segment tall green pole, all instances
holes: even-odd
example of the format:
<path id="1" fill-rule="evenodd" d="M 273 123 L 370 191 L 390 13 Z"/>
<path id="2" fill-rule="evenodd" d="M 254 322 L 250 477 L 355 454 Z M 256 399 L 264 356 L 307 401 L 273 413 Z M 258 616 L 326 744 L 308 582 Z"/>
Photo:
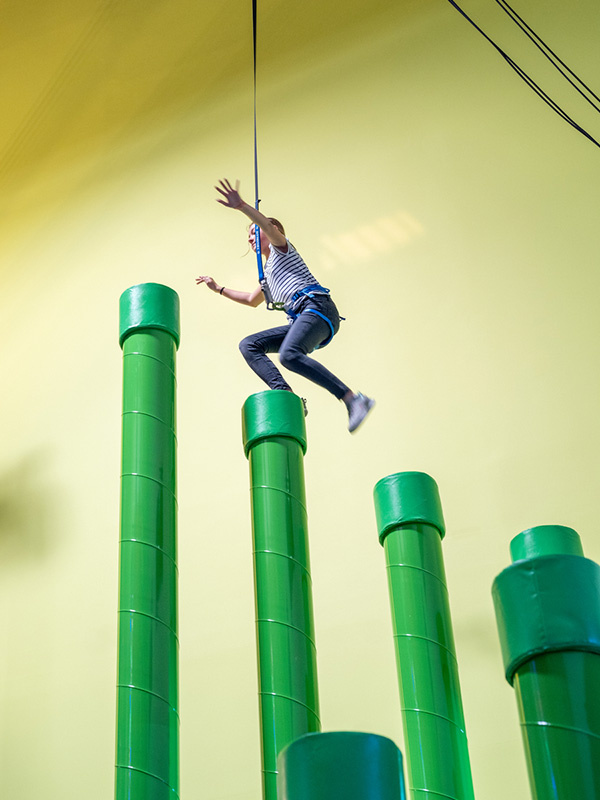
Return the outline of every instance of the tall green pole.
<path id="1" fill-rule="evenodd" d="M 120 800 L 175 800 L 179 796 L 177 591 L 175 363 L 179 337 L 179 298 L 169 287 L 156 284 L 143 284 L 124 291 L 120 301 L 120 343 L 123 350 L 123 386 L 121 520 L 115 799 Z"/>
<path id="2" fill-rule="evenodd" d="M 600 796 L 600 565 L 584 557 L 579 535 L 572 529 L 561 526 L 539 526 L 522 532 L 511 541 L 512 564 L 496 577 L 492 590 L 507 682 L 515 688 L 532 795 L 536 800 L 597 800 Z"/>
<path id="3" fill-rule="evenodd" d="M 249 460 L 253 540 L 263 784 L 263 797 L 267 800 L 277 800 L 277 756 L 286 745 L 304 734 L 320 730 L 316 660 L 303 463 L 303 456 L 306 450 L 306 436 L 303 409 L 300 398 L 290 392 L 273 390 L 249 396 L 243 407 L 242 418 L 244 449 Z"/>
<path id="4" fill-rule="evenodd" d="M 379 537 L 386 556 L 408 770 L 409 784 L 414 800 L 437 797 L 470 800 L 474 797 L 455 650 L 441 545 L 445 529 L 437 484 L 425 473 L 405 472 L 388 476 L 376 484 L 374 494 Z"/>
<path id="5" fill-rule="evenodd" d="M 402 758 L 400 751 L 391 740 L 375 734 L 358 732 L 326 732 L 306 735 L 296 740 L 283 750 L 279 757 L 278 787 L 280 800 L 405 800 Z"/>

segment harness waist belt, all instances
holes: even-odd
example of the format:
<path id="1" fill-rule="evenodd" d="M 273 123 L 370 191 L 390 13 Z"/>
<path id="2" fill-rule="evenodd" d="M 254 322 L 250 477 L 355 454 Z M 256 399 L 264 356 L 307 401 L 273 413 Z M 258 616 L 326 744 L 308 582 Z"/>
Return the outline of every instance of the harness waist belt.
<path id="1" fill-rule="evenodd" d="M 316 294 L 330 294 L 330 290 L 318 284 L 313 285 L 310 285 L 294 293 L 294 294 L 286 305 L 286 311 L 288 307 L 291 311 L 292 310 L 297 301 L 305 296 L 312 297 Z"/>

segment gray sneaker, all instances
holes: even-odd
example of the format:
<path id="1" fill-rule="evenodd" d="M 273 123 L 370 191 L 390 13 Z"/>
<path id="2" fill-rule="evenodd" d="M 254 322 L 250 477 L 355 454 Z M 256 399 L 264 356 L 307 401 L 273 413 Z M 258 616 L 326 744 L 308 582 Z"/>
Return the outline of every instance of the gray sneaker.
<path id="1" fill-rule="evenodd" d="M 348 407 L 349 420 L 348 425 L 348 430 L 352 433 L 357 429 L 364 420 L 371 409 L 375 405 L 375 400 L 366 396 L 361 393 L 356 393 L 352 399 Z"/>

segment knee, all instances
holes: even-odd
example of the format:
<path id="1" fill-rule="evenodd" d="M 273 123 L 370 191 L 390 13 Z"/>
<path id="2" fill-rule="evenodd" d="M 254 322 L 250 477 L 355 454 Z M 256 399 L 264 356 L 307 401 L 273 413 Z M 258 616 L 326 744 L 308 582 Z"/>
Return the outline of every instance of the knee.
<path id="1" fill-rule="evenodd" d="M 294 371 L 301 362 L 304 355 L 299 351 L 293 348 L 282 348 L 279 354 L 279 359 L 282 366 L 289 370 Z"/>
<path id="2" fill-rule="evenodd" d="M 258 353 L 258 349 L 254 340 L 252 336 L 248 336 L 242 340 L 239 344 L 239 349 L 241 353 L 246 360 L 250 359 Z"/>

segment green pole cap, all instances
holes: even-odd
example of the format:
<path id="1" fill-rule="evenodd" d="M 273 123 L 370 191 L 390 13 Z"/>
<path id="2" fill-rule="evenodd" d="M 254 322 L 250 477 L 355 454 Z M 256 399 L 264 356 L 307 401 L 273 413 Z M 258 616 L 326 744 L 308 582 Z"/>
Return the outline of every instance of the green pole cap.
<path id="1" fill-rule="evenodd" d="M 417 472 L 403 472 L 390 475 L 378 481 L 374 489 L 374 497 L 379 539 L 382 546 L 386 535 L 396 528 L 417 523 L 431 525 L 437 529 L 442 539 L 445 534 L 445 526 L 438 487 L 434 479 L 425 473 Z"/>
<path id="2" fill-rule="evenodd" d="M 120 300 L 120 333 L 119 342 L 121 346 L 128 335 L 143 329 L 159 329 L 168 332 L 174 339 L 178 348 L 180 340 L 180 310 L 179 297 L 175 291 L 164 285 L 153 283 L 146 283 L 131 287 L 122 294 Z"/>
<path id="3" fill-rule="evenodd" d="M 277 793 L 279 800 L 330 800 L 337 797 L 346 800 L 405 800 L 402 758 L 400 751 L 391 740 L 379 735 L 357 732 L 329 732 L 308 734 L 294 741 L 281 752 L 278 759 Z"/>
<path id="4" fill-rule="evenodd" d="M 570 553 L 548 554 L 517 560 L 497 576 L 493 584 L 492 593 L 500 642 L 507 681 L 512 685 L 516 673 L 522 665 L 534 658 L 549 652 L 570 651 L 583 651 L 600 653 L 600 565 L 571 551 L 575 548 L 573 537 L 569 534 L 562 537 L 562 546 L 570 548 Z M 528 553 L 545 548 L 551 537 L 544 533 L 544 548 L 538 544 L 529 546 Z M 512 551 L 518 556 L 525 551 L 526 535 Z M 572 529 L 561 529 L 566 533 Z"/>
<path id="5" fill-rule="evenodd" d="M 510 543 L 510 551 L 513 562 L 519 560 L 539 557 L 549 555 L 573 555 L 580 556 L 584 555 L 580 537 L 576 531 L 569 527 L 554 525 L 538 526 L 526 530 L 517 535 Z"/>
<path id="6" fill-rule="evenodd" d="M 242 409 L 242 432 L 245 453 L 247 457 L 252 446 L 261 440 L 276 437 L 283 437 L 295 439 L 302 448 L 302 452 L 306 454 L 307 444 L 304 410 L 301 398 L 292 392 L 280 390 L 269 390 L 252 395 L 248 397 Z"/>

